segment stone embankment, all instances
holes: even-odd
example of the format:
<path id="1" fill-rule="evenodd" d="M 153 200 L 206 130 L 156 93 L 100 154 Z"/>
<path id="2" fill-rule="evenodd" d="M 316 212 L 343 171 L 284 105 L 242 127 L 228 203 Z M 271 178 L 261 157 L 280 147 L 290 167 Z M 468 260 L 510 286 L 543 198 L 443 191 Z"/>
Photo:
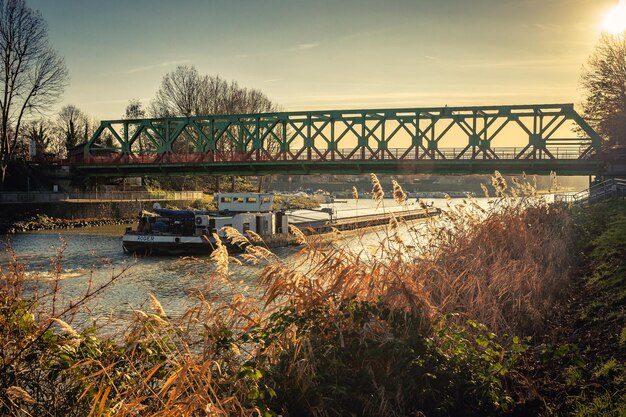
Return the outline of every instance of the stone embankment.
<path id="1" fill-rule="evenodd" d="M 0 219 L 0 234 L 11 234 L 25 232 L 29 231 L 66 229 L 125 224 L 133 222 L 133 218 L 122 219 L 100 218 L 72 219 L 66 219 L 52 218 L 45 215 L 37 215 L 28 217 L 24 219 L 16 221 L 9 219 Z"/>
<path id="2" fill-rule="evenodd" d="M 159 200 L 157 201 L 99 201 L 81 202 L 71 201 L 20 203 L 6 203 L 0 204 L 0 234 L 9 233 L 17 233 L 27 231 L 58 229 L 67 229 L 71 228 L 122 224 L 133 222 L 141 211 L 151 209 L 155 203 L 159 203 L 162 207 L 189 207 L 194 201 L 186 200 Z"/>

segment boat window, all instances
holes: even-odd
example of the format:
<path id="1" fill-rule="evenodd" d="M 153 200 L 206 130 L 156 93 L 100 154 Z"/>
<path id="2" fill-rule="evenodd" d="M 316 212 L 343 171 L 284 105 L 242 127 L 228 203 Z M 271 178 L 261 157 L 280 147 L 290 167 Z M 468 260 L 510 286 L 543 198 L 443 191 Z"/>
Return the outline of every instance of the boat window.
<path id="1" fill-rule="evenodd" d="M 221 197 L 221 202 L 224 203 L 230 203 L 232 201 L 231 197 Z"/>
<path id="2" fill-rule="evenodd" d="M 255 203 L 257 202 L 257 198 L 255 197 L 249 197 L 246 199 L 247 203 Z"/>
<path id="3" fill-rule="evenodd" d="M 270 197 L 262 197 L 262 203 L 269 203 L 270 201 Z"/>
<path id="4" fill-rule="evenodd" d="M 233 202 L 238 203 L 242 203 L 244 202 L 244 198 L 242 197 L 235 197 L 233 200 Z"/>

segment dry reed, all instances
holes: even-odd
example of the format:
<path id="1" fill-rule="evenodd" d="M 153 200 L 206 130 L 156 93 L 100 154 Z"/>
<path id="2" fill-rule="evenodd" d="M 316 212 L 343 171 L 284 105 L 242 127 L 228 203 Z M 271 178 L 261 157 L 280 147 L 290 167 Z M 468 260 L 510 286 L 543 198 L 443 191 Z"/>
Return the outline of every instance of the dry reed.
<path id="1" fill-rule="evenodd" d="M 491 331 L 513 334 L 532 334 L 540 329 L 555 297 L 567 283 L 570 247 L 567 216 L 561 208 L 547 204 L 526 181 L 514 182 L 512 190 L 498 172 L 492 182 L 497 197 L 485 208 L 470 197 L 445 209 L 440 218 L 429 218 L 421 225 L 405 224 L 392 215 L 388 226 L 373 247 L 359 246 L 354 239 L 344 242 L 305 236 L 300 229 L 290 225 L 290 232 L 302 247 L 293 263 L 286 264 L 265 247 L 249 243 L 262 244 L 260 236 L 249 232 L 247 238 L 232 228 L 223 229 L 231 244 L 243 246 L 245 252 L 237 257 L 230 256 L 217 234 L 211 259 L 216 271 L 207 276 L 207 290 L 197 292 L 197 305 L 178 318 L 169 318 L 155 296 L 148 295 L 153 314 L 135 309 L 136 317 L 124 336 L 122 347 L 114 353 L 104 343 L 93 348 L 101 354 L 78 361 L 72 369 L 80 373 L 83 383 L 82 398 L 89 403 L 91 416 L 178 415 L 264 415 L 270 403 L 279 413 L 282 406 L 273 404 L 276 394 L 269 384 L 270 370 L 280 366 L 281 374 L 272 376 L 285 391 L 294 390 L 302 395 L 320 388 L 316 376 L 327 359 L 357 346 L 366 350 L 368 342 L 381 348 L 419 335 L 437 340 L 437 325 L 443 316 L 462 326 L 468 318 L 487 325 Z M 240 264 L 239 258 L 250 263 L 268 263 L 260 278 L 261 300 L 250 299 L 238 294 L 227 300 L 215 300 L 209 289 L 222 286 L 229 275 L 229 264 Z M 381 364 L 364 361 L 377 391 L 363 405 L 362 415 L 402 415 L 404 405 L 410 399 L 379 384 L 379 376 L 394 380 L 388 369 L 397 358 L 390 357 Z M 16 288 L 21 272 L 17 265 L 2 273 L 3 297 Z M 352 305 L 384 306 L 388 319 L 373 315 L 362 318 Z M 276 320 L 273 315 L 290 313 L 317 318 L 315 323 Z M 296 396 L 309 415 L 329 416 L 329 411 Z M 380 205 L 385 194 L 377 177 L 372 174 L 372 198 Z M 394 181 L 394 197 L 400 205 L 407 200 L 403 189 Z M 28 392 L 23 393 L 15 387 L 9 397 L 28 402 Z M 392 328 L 391 322 L 417 318 L 412 326 Z M 318 334 L 309 333 L 311 325 L 320 329 Z M 65 330 L 72 337 L 78 336 Z"/>
<path id="2" fill-rule="evenodd" d="M 159 300 L 152 294 L 148 292 L 148 296 L 150 301 L 150 305 L 153 311 L 162 317 L 167 317 L 167 315 Z"/>
<path id="3" fill-rule="evenodd" d="M 372 183 L 372 198 L 377 204 L 377 209 L 383 200 L 384 196 L 384 192 L 378 178 L 375 174 L 371 173 L 370 175 Z"/>
<path id="4" fill-rule="evenodd" d="M 375 250 L 376 256 L 366 261 L 350 247 L 333 246 L 309 247 L 303 255 L 309 263 L 304 261 L 298 266 L 310 284 L 294 286 L 293 281 L 282 282 L 280 276 L 292 277 L 287 271 L 264 273 L 263 282 L 272 298 L 290 300 L 299 308 L 311 308 L 311 303 L 332 299 L 347 299 L 384 300 L 394 307 L 410 311 L 418 311 L 426 317 L 451 313 L 462 313 L 459 317 L 477 320 L 495 331 L 514 333 L 532 333 L 541 327 L 543 319 L 559 289 L 566 283 L 570 243 L 565 212 L 558 207 L 547 204 L 543 198 L 537 197 L 533 187 L 521 181 L 510 190 L 502 174 L 496 172 L 492 181 L 497 197 L 486 209 L 470 197 L 444 211 L 440 219 L 431 218 L 427 222 L 428 233 L 426 239 L 416 236 L 406 242 L 398 238 L 398 220 L 391 216 L 389 232 Z M 377 177 L 372 175 L 373 191 L 380 198 L 382 191 Z M 393 184 L 396 192 L 400 187 Z"/>
<path id="5" fill-rule="evenodd" d="M 404 205 L 406 201 L 407 196 L 401 186 L 396 180 L 392 180 L 393 194 L 394 199 L 398 205 Z"/>

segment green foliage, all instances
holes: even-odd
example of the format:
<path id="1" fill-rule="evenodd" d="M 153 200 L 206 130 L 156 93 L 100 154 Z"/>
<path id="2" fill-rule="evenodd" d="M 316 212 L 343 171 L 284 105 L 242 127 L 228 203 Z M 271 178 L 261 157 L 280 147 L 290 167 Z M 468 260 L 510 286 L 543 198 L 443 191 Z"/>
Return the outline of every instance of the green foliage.
<path id="1" fill-rule="evenodd" d="M 276 387 L 277 397 L 272 403 L 277 413 L 285 412 L 289 415 L 316 415 L 319 410 L 325 410 L 326 415 L 413 415 L 421 413 L 430 416 L 465 415 L 490 415 L 509 409 L 514 400 L 506 394 L 505 379 L 526 346 L 517 338 L 513 338 L 506 348 L 496 342 L 496 336 L 478 323 L 469 321 L 467 326 L 459 326 L 442 319 L 433 338 L 423 333 L 420 318 L 402 311 L 394 311 L 385 305 L 353 300 L 334 308 L 331 304 L 302 313 L 288 307 L 274 313 L 266 326 L 254 329 L 244 336 L 246 342 L 259 344 L 269 349 L 279 343 L 283 348 L 268 372 Z"/>
<path id="2" fill-rule="evenodd" d="M 612 358 L 600 365 L 594 374 L 594 377 L 598 378 L 607 377 L 620 371 L 621 366 L 620 366 L 615 358 Z"/>
<path id="3" fill-rule="evenodd" d="M 200 210 L 218 210 L 217 204 L 213 196 L 214 195 L 210 195 L 204 194 L 202 199 L 198 199 L 193 202 L 190 207 L 191 209 Z"/>
<path id="4" fill-rule="evenodd" d="M 568 307 L 575 320 L 567 330 L 564 338 L 568 343 L 540 347 L 541 358 L 544 367 L 550 371 L 549 390 L 560 387 L 567 392 L 567 396 L 547 399 L 548 407 L 560 415 L 569 414 L 582 417 L 591 416 L 626 416 L 626 369 L 623 352 L 626 324 L 625 307 L 626 301 L 626 207 L 626 203 L 617 201 L 573 209 L 572 215 L 575 232 L 575 241 L 579 256 L 578 268 L 581 276 L 579 301 Z M 570 336 L 574 331 L 577 335 L 575 339 Z"/>
<path id="5" fill-rule="evenodd" d="M 32 311 L 37 307 L 33 303 L 20 299 L 6 300 L 0 307 L 0 322 L 2 329 L 0 336 L 0 415 L 24 415 L 25 411 L 33 415 L 57 415 L 78 416 L 87 414 L 91 397 L 87 395 L 81 398 L 81 394 L 86 388 L 82 373 L 73 367 L 76 363 L 79 356 L 76 346 L 83 341 L 83 335 L 79 338 L 63 335 L 53 331 L 51 327 L 41 325 L 36 319 Z M 9 387 L 20 387 L 30 395 L 30 399 L 17 398 L 9 394 Z"/>
<path id="6" fill-rule="evenodd" d="M 312 209 L 319 208 L 320 206 L 319 202 L 312 197 L 302 196 L 289 196 L 275 195 L 273 201 L 273 210 L 284 209 Z"/>
<path id="7" fill-rule="evenodd" d="M 573 416 L 578 417 L 626 417 L 626 394 L 622 393 L 621 395 L 612 395 L 608 392 L 594 398 L 590 401 L 587 401 L 585 397 L 580 398 L 580 402 L 576 404 Z"/>
<path id="8" fill-rule="evenodd" d="M 586 255 L 586 262 L 591 269 L 587 275 L 586 284 L 591 294 L 596 295 L 584 312 L 585 316 L 593 320 L 614 319 L 624 321 L 624 309 L 619 307 L 626 304 L 626 248 L 626 205 L 622 202 L 612 202 L 593 206 L 584 211 L 576 212 L 574 216 L 577 230 L 579 245 Z"/>

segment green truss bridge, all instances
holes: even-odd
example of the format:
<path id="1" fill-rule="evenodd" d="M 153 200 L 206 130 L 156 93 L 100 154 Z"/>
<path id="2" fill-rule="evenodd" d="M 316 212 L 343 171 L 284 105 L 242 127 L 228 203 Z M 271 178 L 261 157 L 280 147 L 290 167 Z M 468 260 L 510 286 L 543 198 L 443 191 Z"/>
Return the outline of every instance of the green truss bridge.
<path id="1" fill-rule="evenodd" d="M 191 175 L 195 174 L 212 175 L 308 174 L 321 173 L 352 174 L 369 172 L 403 174 L 428 173 L 453 174 L 492 173 L 495 169 L 505 173 L 547 174 L 553 171 L 560 175 L 596 175 L 602 173 L 603 161 L 597 155 L 602 140 L 574 109 L 572 104 L 377 109 L 287 112 L 103 121 L 93 136 L 85 145 L 83 154 L 70 157 L 69 162 L 79 173 L 88 176 Z"/>

